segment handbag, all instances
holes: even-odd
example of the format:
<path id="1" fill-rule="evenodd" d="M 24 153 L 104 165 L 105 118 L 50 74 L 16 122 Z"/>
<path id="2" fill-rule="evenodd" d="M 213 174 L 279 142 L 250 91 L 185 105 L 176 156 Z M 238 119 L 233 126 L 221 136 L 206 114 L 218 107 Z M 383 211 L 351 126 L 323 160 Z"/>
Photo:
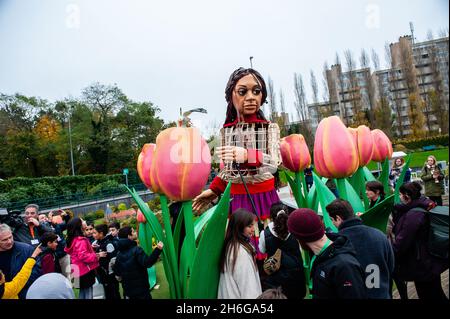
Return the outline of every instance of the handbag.
<path id="1" fill-rule="evenodd" d="M 282 252 L 280 248 L 278 248 L 275 253 L 271 256 L 265 259 L 263 266 L 263 268 L 266 274 L 270 275 L 276 272 L 280 269 L 281 263 L 281 254 Z"/>

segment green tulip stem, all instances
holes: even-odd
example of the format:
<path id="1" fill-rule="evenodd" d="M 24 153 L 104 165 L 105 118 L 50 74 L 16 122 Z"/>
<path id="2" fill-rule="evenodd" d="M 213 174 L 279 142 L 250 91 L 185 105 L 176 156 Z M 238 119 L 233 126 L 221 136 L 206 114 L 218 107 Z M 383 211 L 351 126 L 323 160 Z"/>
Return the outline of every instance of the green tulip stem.
<path id="1" fill-rule="evenodd" d="M 305 175 L 303 169 L 300 173 L 300 177 L 302 185 L 303 193 L 304 203 L 304 207 L 307 207 L 307 201 L 306 199 L 308 195 L 308 191 L 306 183 Z"/>
<path id="2" fill-rule="evenodd" d="M 310 279 L 311 281 L 310 274 L 310 269 L 309 271 L 310 263 L 310 257 L 308 251 L 306 251 L 302 249 L 303 263 L 304 270 L 305 280 L 307 287 L 309 287 Z"/>
<path id="3" fill-rule="evenodd" d="M 163 220 L 165 232 L 165 236 L 167 241 L 167 247 L 163 248 L 168 250 L 168 255 L 170 260 L 169 262 L 171 269 L 172 275 L 175 283 L 177 296 L 180 296 L 181 292 L 180 291 L 178 273 L 177 268 L 178 264 L 177 260 L 177 256 L 175 252 L 175 248 L 173 238 L 170 221 L 170 215 L 168 206 L 167 197 L 163 194 L 161 194 L 160 197 Z"/>
<path id="4" fill-rule="evenodd" d="M 303 194 L 302 189 L 301 176 L 302 172 L 295 172 L 295 183 L 297 186 L 298 197 L 300 200 L 300 207 L 306 207 L 305 202 L 305 198 Z"/>
<path id="5" fill-rule="evenodd" d="M 336 181 L 335 182 L 338 190 L 339 196 L 341 199 L 348 200 L 348 196 L 345 183 L 345 179 L 343 178 L 338 178 L 334 180 Z"/>
<path id="6" fill-rule="evenodd" d="M 195 237 L 194 228 L 192 208 L 192 201 L 191 200 L 187 201 L 184 201 L 182 205 L 183 206 L 183 210 L 185 226 L 185 233 L 186 231 L 185 239 L 186 243 L 183 243 L 183 246 L 187 244 L 186 252 L 187 256 L 186 265 L 189 272 L 193 271 L 192 270 L 192 266 L 196 253 Z M 179 278 L 186 281 L 184 282 L 187 284 L 188 280 L 187 278 Z M 185 296 L 187 291 L 187 286 L 186 284 L 184 292 Z M 184 274 L 188 276 L 190 274 Z"/>

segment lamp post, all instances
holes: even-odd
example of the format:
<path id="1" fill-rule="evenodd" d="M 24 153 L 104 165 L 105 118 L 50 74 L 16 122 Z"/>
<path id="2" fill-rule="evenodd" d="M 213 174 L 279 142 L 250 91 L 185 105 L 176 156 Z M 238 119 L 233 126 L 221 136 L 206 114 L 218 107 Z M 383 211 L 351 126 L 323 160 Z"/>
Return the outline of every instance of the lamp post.
<path id="1" fill-rule="evenodd" d="M 190 120 L 189 115 L 195 112 L 207 114 L 207 110 L 203 108 L 198 108 L 192 109 L 188 111 L 182 113 L 182 109 L 180 107 L 180 112 L 181 118 L 179 121 L 179 126 L 183 126 L 188 127 L 192 126 L 192 124 Z"/>
<path id="2" fill-rule="evenodd" d="M 72 139 L 71 134 L 71 118 L 72 112 L 70 111 L 68 120 L 69 128 L 69 134 L 70 152 L 71 162 L 72 176 L 75 176 L 74 164 L 73 155 Z M 69 109 L 72 110 L 72 107 Z"/>

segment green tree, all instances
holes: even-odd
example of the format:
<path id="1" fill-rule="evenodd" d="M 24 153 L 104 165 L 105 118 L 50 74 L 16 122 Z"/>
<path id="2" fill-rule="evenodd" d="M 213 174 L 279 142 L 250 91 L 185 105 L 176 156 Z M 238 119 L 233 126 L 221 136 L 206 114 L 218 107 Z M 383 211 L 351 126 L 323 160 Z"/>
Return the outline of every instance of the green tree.
<path id="1" fill-rule="evenodd" d="M 428 98 L 429 102 L 431 105 L 431 111 L 432 113 L 435 117 L 440 130 L 441 135 L 442 134 L 448 134 L 449 128 L 448 122 L 449 118 L 448 110 L 446 110 L 442 103 L 438 93 L 437 94 L 436 90 L 433 90 L 428 93 Z"/>
<path id="2" fill-rule="evenodd" d="M 118 112 L 112 123 L 114 129 L 112 133 L 112 138 L 110 152 L 110 161 L 108 167 L 108 172 L 118 172 L 124 167 L 135 167 L 138 156 L 144 144 L 149 143 L 155 143 L 157 136 L 162 129 L 164 124 L 163 120 L 155 115 L 160 111 L 150 102 L 144 102 L 140 103 L 130 101 Z"/>
<path id="3" fill-rule="evenodd" d="M 38 164 L 39 151 L 36 147 L 37 137 L 33 130 L 40 115 L 48 109 L 49 105 L 47 101 L 39 98 L 31 97 L 27 97 L 19 94 L 11 95 L 0 94 L 0 128 L 1 132 L 0 159 L 1 163 L 0 174 L 5 177 L 16 176 L 29 176 L 33 177 L 40 176 L 42 168 Z"/>
<path id="4" fill-rule="evenodd" d="M 386 98 L 383 98 L 377 102 L 374 112 L 375 122 L 375 126 L 370 128 L 374 129 L 377 128 L 381 130 L 391 139 L 393 138 L 393 133 L 392 129 L 394 121 L 394 117 L 392 116 L 392 112 L 388 102 Z"/>
<path id="5" fill-rule="evenodd" d="M 418 94 L 411 93 L 408 98 L 409 104 L 408 117 L 409 115 L 410 126 L 413 137 L 422 137 L 426 134 L 424 130 L 425 118 L 423 113 L 424 103 Z"/>

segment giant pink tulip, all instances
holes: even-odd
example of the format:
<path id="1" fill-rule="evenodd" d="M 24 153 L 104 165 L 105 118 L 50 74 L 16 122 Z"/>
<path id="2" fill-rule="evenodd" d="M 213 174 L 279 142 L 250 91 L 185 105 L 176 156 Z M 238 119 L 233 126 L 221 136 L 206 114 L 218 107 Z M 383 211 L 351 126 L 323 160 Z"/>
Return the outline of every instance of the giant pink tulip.
<path id="1" fill-rule="evenodd" d="M 364 125 L 360 125 L 357 129 L 352 128 L 348 128 L 353 137 L 357 147 L 359 160 L 359 166 L 362 167 L 367 165 L 371 161 L 373 153 L 374 147 L 374 141 L 371 132 L 370 128 Z"/>
<path id="2" fill-rule="evenodd" d="M 147 188 L 151 189 L 153 192 L 158 193 L 160 192 L 160 188 L 156 182 L 154 177 L 152 178 L 152 174 L 151 170 L 155 152 L 156 144 L 148 143 L 143 146 L 141 153 L 139 155 L 137 163 L 137 168 L 138 174 L 141 180 Z"/>
<path id="3" fill-rule="evenodd" d="M 389 139 L 384 132 L 378 129 L 375 129 L 371 131 L 374 141 L 374 149 L 373 153 L 372 160 L 378 162 L 383 162 L 387 156 L 390 159 L 392 156 L 393 150 L 391 141 Z"/>
<path id="4" fill-rule="evenodd" d="M 309 152 L 308 147 L 304 138 L 302 134 L 293 134 L 288 136 L 281 139 L 280 144 L 280 149 L 283 165 L 291 171 L 294 172 L 298 172 L 302 171 L 306 168 L 311 164 L 311 157 Z"/>
<path id="5" fill-rule="evenodd" d="M 211 157 L 209 148 L 206 142 L 201 136 L 199 130 L 195 128 L 173 127 L 163 131 L 157 136 L 156 143 L 156 150 L 152 170 L 155 174 L 156 180 L 164 194 L 169 198 L 176 201 L 186 201 L 194 198 L 201 193 L 208 179 L 211 169 Z"/>
<path id="6" fill-rule="evenodd" d="M 139 210 L 138 210 L 136 218 L 138 223 L 146 223 L 146 219 L 143 213 Z"/>
<path id="7" fill-rule="evenodd" d="M 320 122 L 316 132 L 314 147 L 314 164 L 317 171 L 321 176 L 329 178 L 342 178 L 350 176 L 358 169 L 359 163 L 358 153 L 355 141 L 352 135 L 342 122 L 338 116 L 332 116 L 324 119 Z"/>

